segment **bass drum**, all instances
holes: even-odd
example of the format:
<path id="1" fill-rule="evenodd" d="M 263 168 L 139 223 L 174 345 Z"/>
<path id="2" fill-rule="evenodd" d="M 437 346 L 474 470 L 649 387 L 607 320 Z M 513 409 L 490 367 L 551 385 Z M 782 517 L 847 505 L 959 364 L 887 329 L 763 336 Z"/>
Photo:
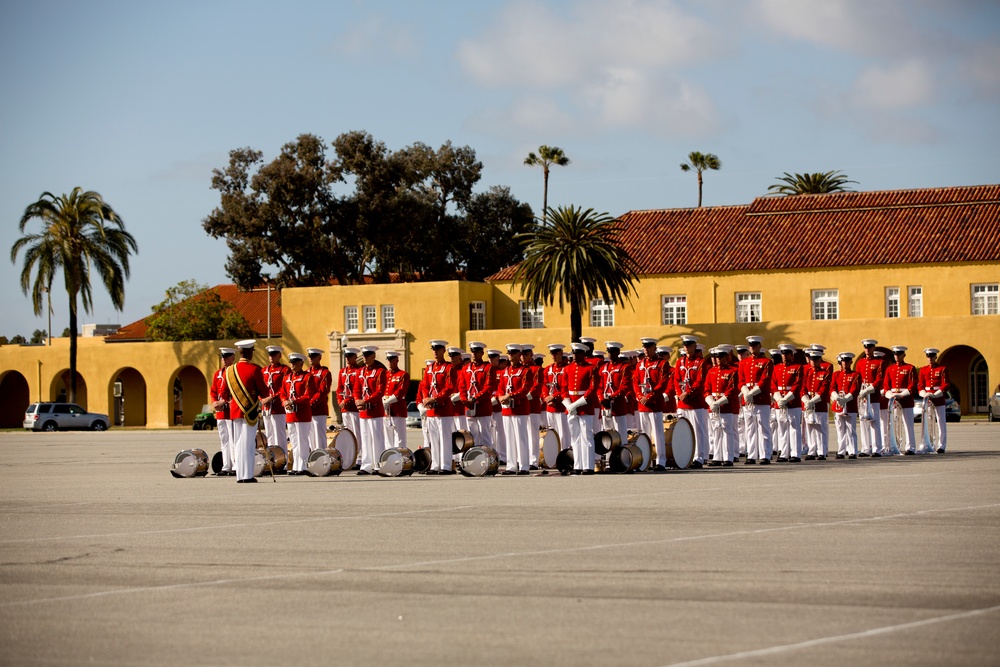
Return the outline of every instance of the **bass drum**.
<path id="1" fill-rule="evenodd" d="M 559 454 L 562 450 L 562 446 L 560 438 L 558 434 L 554 429 L 543 428 L 540 430 L 539 463 L 540 467 L 547 469 L 556 469 L 558 466 L 558 460 Z"/>
<path id="2" fill-rule="evenodd" d="M 460 471 L 464 476 L 476 477 L 491 476 L 496 475 L 499 467 L 499 458 L 496 450 L 491 447 L 486 445 L 472 447 L 464 452 L 461 458 L 460 467 Z"/>
<path id="3" fill-rule="evenodd" d="M 384 477 L 392 477 L 412 475 L 415 463 L 413 453 L 407 447 L 386 449 L 380 456 L 377 474 Z"/>
<path id="4" fill-rule="evenodd" d="M 474 436 L 467 430 L 457 430 L 452 433 L 453 450 L 453 454 L 460 454 L 465 452 L 474 447 Z"/>
<path id="5" fill-rule="evenodd" d="M 608 429 L 600 431 L 594 434 L 595 451 L 597 455 L 602 455 L 607 454 L 622 444 L 621 435 L 615 430 Z"/>
<path id="6" fill-rule="evenodd" d="M 306 463 L 306 473 L 310 476 L 317 477 L 321 477 L 340 474 L 342 470 L 342 460 L 340 452 L 336 449 L 331 447 L 325 449 L 315 450 L 310 453 Z"/>
<path id="7" fill-rule="evenodd" d="M 627 443 L 613 449 L 609 456 L 609 467 L 611 472 L 620 473 L 630 473 L 638 471 L 643 459 L 643 455 L 639 447 L 630 443 Z"/>
<path id="8" fill-rule="evenodd" d="M 185 478 L 198 477 L 207 475 L 209 464 L 207 453 L 200 449 L 192 449 L 188 450 L 184 450 L 177 454 L 171 467 L 170 472 L 175 478 Z"/>
<path id="9" fill-rule="evenodd" d="M 282 472 L 285 468 L 287 461 L 285 452 L 280 447 L 267 447 L 266 452 L 275 473 Z"/>
<path id="10" fill-rule="evenodd" d="M 574 465 L 574 457 L 572 449 L 564 449 L 559 452 L 556 458 L 556 467 L 562 476 L 569 475 L 573 469 Z"/>
<path id="11" fill-rule="evenodd" d="M 353 469 L 357 463 L 359 452 L 357 445 L 357 440 L 355 435 L 349 428 L 335 427 L 328 432 L 327 437 L 327 448 L 335 449 L 341 454 L 342 470 L 348 470 Z"/>
<path id="12" fill-rule="evenodd" d="M 642 455 L 642 460 L 638 470 L 641 472 L 649 470 L 652 467 L 655 454 L 654 448 L 650 439 L 645 433 L 632 433 L 628 439 L 628 443 L 637 447 L 640 451 Z"/>
<path id="13" fill-rule="evenodd" d="M 423 472 L 429 470 L 431 466 L 432 460 L 430 449 L 427 446 L 413 451 L 414 463 L 414 472 Z"/>
<path id="14" fill-rule="evenodd" d="M 693 428 L 686 418 L 681 417 L 667 422 L 664 427 L 666 456 L 667 467 L 682 469 L 688 468 L 695 458 L 695 441 Z"/>

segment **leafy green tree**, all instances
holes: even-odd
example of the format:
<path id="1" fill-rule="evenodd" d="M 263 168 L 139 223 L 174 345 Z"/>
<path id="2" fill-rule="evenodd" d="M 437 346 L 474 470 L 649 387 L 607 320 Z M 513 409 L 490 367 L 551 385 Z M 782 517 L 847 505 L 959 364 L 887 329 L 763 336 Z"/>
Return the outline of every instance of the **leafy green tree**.
<path id="1" fill-rule="evenodd" d="M 47 337 L 47 332 L 44 330 L 35 329 L 37 330 L 34 330 L 30 340 L 30 344 L 41 344 L 45 342 Z"/>
<path id="2" fill-rule="evenodd" d="M 721 161 L 716 155 L 709 153 L 703 154 L 697 151 L 692 151 L 688 157 L 688 162 L 679 164 L 682 172 L 695 171 L 697 175 L 698 193 L 698 200 L 697 207 L 702 207 L 703 179 L 703 172 L 709 170 L 719 170 L 722 165 Z"/>
<path id="3" fill-rule="evenodd" d="M 465 223 L 461 230 L 462 236 L 456 247 L 456 254 L 462 258 L 466 278 L 471 281 L 480 281 L 505 267 L 519 263 L 523 258 L 521 245 L 508 242 L 518 235 L 528 231 L 533 227 L 534 221 L 531 207 L 512 196 L 507 186 L 492 186 L 488 192 L 473 195 L 466 209 Z"/>
<path id="4" fill-rule="evenodd" d="M 10 340 L 5 336 L 0 335 L 0 346 L 10 344 Z"/>
<path id="5" fill-rule="evenodd" d="M 600 297 L 607 302 L 622 303 L 630 301 L 638 275 L 638 265 L 621 245 L 619 238 L 620 230 L 615 219 L 606 214 L 571 206 L 551 211 L 547 221 L 542 221 L 531 230 L 517 237 L 524 247 L 524 260 L 515 271 L 513 283 L 521 286 L 521 293 L 528 303 L 552 305 L 557 298 L 561 313 L 569 305 L 572 340 L 578 340 L 582 332 L 582 313 L 587 312 L 590 299 Z"/>
<path id="6" fill-rule="evenodd" d="M 547 202 L 547 196 L 550 170 L 551 166 L 566 166 L 570 164 L 570 160 L 559 147 L 552 147 L 545 145 L 541 145 L 537 154 L 534 152 L 529 152 L 528 156 L 524 159 L 524 164 L 532 167 L 537 166 L 541 166 L 543 171 L 543 221 L 548 214 L 549 208 Z"/>
<path id="7" fill-rule="evenodd" d="M 61 270 L 69 300 L 70 358 L 70 382 L 68 401 L 76 401 L 78 308 L 78 298 L 87 314 L 92 312 L 91 274 L 95 270 L 109 294 L 115 309 L 121 311 L 124 305 L 124 282 L 130 276 L 129 256 L 138 250 L 135 239 L 126 231 L 122 219 L 98 193 L 77 187 L 69 194 L 58 197 L 48 192 L 43 193 L 40 199 L 27 207 L 19 223 L 19 231 L 23 234 L 28 223 L 37 217 L 42 223 L 42 232 L 23 235 L 11 248 L 11 261 L 16 263 L 18 254 L 25 250 L 20 282 L 24 294 L 30 291 L 35 315 L 41 315 L 45 290 L 50 291 L 56 273 Z"/>
<path id="8" fill-rule="evenodd" d="M 819 173 L 790 174 L 785 171 L 783 176 L 777 178 L 778 183 L 768 186 L 768 192 L 787 196 L 805 194 L 819 194 L 852 191 L 846 184 L 858 182 L 849 179 L 838 170 Z"/>
<path id="9" fill-rule="evenodd" d="M 70 337 L 71 333 L 68 327 L 65 327 L 61 335 L 61 337 L 65 338 Z"/>
<path id="10" fill-rule="evenodd" d="M 146 319 L 148 340 L 160 341 L 214 340 L 253 337 L 255 333 L 242 314 L 235 310 L 230 303 L 223 301 L 217 292 L 192 280 L 185 280 L 167 290 L 165 300 L 153 307 L 154 314 Z"/>
<path id="11" fill-rule="evenodd" d="M 19 334 L 14 336 L 10 340 L 10 344 L 15 344 L 20 345 L 27 344 L 27 339 Z"/>

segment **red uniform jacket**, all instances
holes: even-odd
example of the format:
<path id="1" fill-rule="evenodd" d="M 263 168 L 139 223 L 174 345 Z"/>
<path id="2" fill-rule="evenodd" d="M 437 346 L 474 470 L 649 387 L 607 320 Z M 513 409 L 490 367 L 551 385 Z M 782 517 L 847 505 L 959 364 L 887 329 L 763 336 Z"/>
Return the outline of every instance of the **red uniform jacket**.
<path id="1" fill-rule="evenodd" d="M 530 363 L 527 367 L 530 369 L 533 378 L 532 387 L 529 392 L 532 396 L 529 400 L 529 409 L 532 414 L 540 414 L 543 408 L 542 399 L 542 391 L 544 380 L 544 368 Z"/>
<path id="2" fill-rule="evenodd" d="M 721 413 L 738 414 L 740 409 L 738 382 L 739 368 L 729 364 L 728 366 L 712 366 L 708 371 L 705 381 L 704 392 L 706 396 L 710 395 L 717 400 L 723 396 L 728 397 L 728 402 L 720 407 Z"/>
<path id="3" fill-rule="evenodd" d="M 678 409 L 706 409 L 703 393 L 704 383 L 703 358 L 694 358 L 682 355 L 674 369 L 673 381 L 677 399 Z M 687 397 L 681 397 L 686 391 Z"/>
<path id="4" fill-rule="evenodd" d="M 447 361 L 439 363 L 435 362 L 427 367 L 421 386 L 425 397 L 435 399 L 434 403 L 428 407 L 427 417 L 450 417 L 456 414 L 451 397 L 458 389 L 458 367 Z"/>
<path id="5" fill-rule="evenodd" d="M 919 370 L 918 379 L 917 390 L 932 393 L 938 390 L 945 392 L 949 386 L 945 367 L 941 365 L 934 366 L 936 367 L 926 366 Z M 936 406 L 940 406 L 945 404 L 945 396 L 943 395 L 939 398 L 931 396 L 931 402 Z"/>
<path id="6" fill-rule="evenodd" d="M 816 370 L 810 365 L 805 367 L 803 374 L 802 398 L 807 398 L 820 397 L 820 401 L 814 406 L 815 412 L 828 412 L 828 407 L 829 395 L 832 379 L 832 372 L 821 364 L 820 369 Z"/>
<path id="7" fill-rule="evenodd" d="M 285 378 L 292 371 L 287 365 L 280 364 L 270 364 L 262 369 L 262 371 L 265 381 L 269 388 L 270 395 L 277 396 L 280 394 Z M 284 414 L 285 410 L 280 401 L 276 400 L 270 403 L 264 410 L 265 413 L 278 414 Z"/>
<path id="8" fill-rule="evenodd" d="M 565 367 L 560 379 L 562 392 L 571 404 L 584 397 L 589 400 L 572 414 L 584 416 L 593 414 L 594 397 L 598 394 L 597 388 L 596 369 L 591 363 L 578 364 L 574 361 Z"/>
<path id="9" fill-rule="evenodd" d="M 880 393 L 884 383 L 884 369 L 883 360 L 875 358 L 871 359 L 863 356 L 856 362 L 855 370 L 859 375 L 862 386 L 866 385 L 870 385 L 874 387 L 876 391 L 869 397 L 871 401 L 878 401 L 881 405 L 885 398 Z"/>
<path id="10" fill-rule="evenodd" d="M 312 418 L 311 404 L 316 392 L 315 378 L 307 370 L 303 370 L 297 374 L 291 371 L 284 376 L 284 381 L 280 393 L 280 399 L 282 403 L 289 401 L 294 402 L 295 409 L 291 412 L 286 411 L 286 422 L 293 423 L 311 422 Z"/>
<path id="11" fill-rule="evenodd" d="M 487 361 L 477 363 L 473 361 L 461 368 L 458 375 L 459 385 L 459 393 L 467 409 L 474 411 L 474 417 L 486 417 L 492 414 L 492 400 L 497 384 L 497 374 L 495 368 Z"/>
<path id="12" fill-rule="evenodd" d="M 216 420 L 225 420 L 230 418 L 229 413 L 229 402 L 231 399 L 225 377 L 226 367 L 216 370 L 210 389 L 210 398 L 213 403 L 219 401 L 227 401 L 222 411 L 215 411 Z"/>
<path id="13" fill-rule="evenodd" d="M 612 416 L 621 416 L 630 414 L 630 407 L 629 395 L 632 383 L 631 369 L 627 363 L 622 360 L 616 362 L 609 360 L 598 368 L 600 388 L 598 394 L 598 398 L 605 409 L 610 409 Z"/>
<path id="14" fill-rule="evenodd" d="M 543 369 L 542 378 L 542 382 L 541 397 L 546 407 L 546 411 L 552 413 L 565 413 L 566 411 L 562 399 L 567 397 L 561 385 L 562 377 L 565 373 L 566 366 L 553 363 Z M 551 398 L 553 401 L 546 400 Z"/>
<path id="15" fill-rule="evenodd" d="M 793 393 L 793 398 L 786 404 L 788 408 L 802 408 L 800 399 L 802 390 L 803 378 L 803 371 L 801 366 L 795 363 L 787 364 L 782 363 L 774 366 L 772 378 L 772 388 L 774 392 L 781 392 L 783 395 L 789 392 Z"/>
<path id="16" fill-rule="evenodd" d="M 332 385 L 332 375 L 328 368 L 323 365 L 318 368 L 314 368 L 310 367 L 306 369 L 314 379 L 315 386 L 315 390 L 310 408 L 313 416 L 328 416 L 330 411 L 329 403 L 330 405 L 329 397 Z"/>
<path id="17" fill-rule="evenodd" d="M 774 366 L 768 357 L 762 355 L 758 357 L 748 357 L 740 360 L 739 381 L 740 387 L 746 387 L 750 389 L 760 387 L 760 392 L 753 397 L 753 405 L 769 405 L 771 401 L 771 383 Z"/>
<path id="18" fill-rule="evenodd" d="M 858 398 L 861 388 L 861 375 L 856 371 L 852 371 L 846 372 L 839 370 L 834 372 L 831 384 L 831 391 L 836 392 L 842 397 L 847 394 L 851 394 L 852 398 L 846 405 L 844 410 L 840 410 L 839 403 L 833 402 L 832 409 L 834 413 L 858 413 Z"/>
<path id="19" fill-rule="evenodd" d="M 237 373 L 251 398 L 264 398 L 270 395 L 269 390 L 264 380 L 261 367 L 254 363 L 241 358 L 235 365 Z M 233 397 L 229 402 L 229 407 L 231 419 L 239 419 L 244 417 L 244 414 Z"/>
<path id="20" fill-rule="evenodd" d="M 534 374 L 528 367 L 521 365 L 511 365 L 502 371 L 498 377 L 498 383 L 497 396 L 504 396 L 508 395 L 512 398 L 507 400 L 507 404 L 502 406 L 502 415 L 507 416 L 518 416 L 530 414 L 530 405 L 526 396 L 533 388 Z"/>
<path id="21" fill-rule="evenodd" d="M 359 409 L 361 418 L 383 418 L 385 414 L 382 398 L 385 394 L 386 384 L 386 370 L 379 366 L 362 366 L 357 372 L 353 386 L 355 404 Z"/>
<path id="22" fill-rule="evenodd" d="M 358 412 L 358 408 L 355 402 L 354 395 L 354 389 L 357 379 L 358 367 L 346 366 L 339 370 L 336 392 L 336 399 L 343 412 Z"/>
<path id="23" fill-rule="evenodd" d="M 386 385 L 385 396 L 395 396 L 397 400 L 389 406 L 389 416 L 396 417 L 407 417 L 407 403 L 406 399 L 409 388 L 410 381 L 409 374 L 403 370 L 399 370 L 394 373 L 388 369 L 386 377 Z"/>
<path id="24" fill-rule="evenodd" d="M 909 396 L 896 398 L 902 408 L 913 408 L 915 401 L 915 397 L 917 393 L 917 373 L 915 367 L 910 364 L 896 364 L 894 363 L 886 370 L 883 388 L 885 392 L 903 389 L 909 390 Z"/>
<path id="25" fill-rule="evenodd" d="M 664 412 L 665 404 L 663 396 L 667 392 L 670 379 L 670 367 L 668 362 L 657 358 L 651 360 L 646 357 L 639 359 L 633 377 L 633 391 L 637 401 L 637 411 L 647 413 Z"/>

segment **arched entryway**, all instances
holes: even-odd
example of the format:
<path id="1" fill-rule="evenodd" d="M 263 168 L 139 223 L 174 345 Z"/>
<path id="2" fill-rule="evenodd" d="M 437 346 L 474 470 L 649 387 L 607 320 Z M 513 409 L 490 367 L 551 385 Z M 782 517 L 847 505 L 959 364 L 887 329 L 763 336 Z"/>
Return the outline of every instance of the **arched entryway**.
<path id="1" fill-rule="evenodd" d="M 109 389 L 109 403 L 112 421 L 117 426 L 145 426 L 147 422 L 146 405 L 147 405 L 146 384 L 144 377 L 134 368 L 126 367 L 113 374 Z"/>
<path id="2" fill-rule="evenodd" d="M 947 368 L 949 380 L 953 387 L 952 395 L 959 401 L 963 415 L 987 411 L 990 393 L 988 383 L 988 367 L 982 354 L 975 348 L 965 345 L 957 345 L 942 351 L 939 357 L 940 362 Z"/>
<path id="3" fill-rule="evenodd" d="M 64 402 L 69 401 L 68 396 L 71 375 L 69 369 L 62 369 L 53 379 L 50 388 L 49 396 L 49 401 Z M 87 385 L 82 375 L 77 370 L 76 377 L 76 392 L 75 403 L 85 409 L 88 409 L 88 402 Z"/>
<path id="4" fill-rule="evenodd" d="M 168 415 L 168 423 L 172 425 L 192 425 L 196 415 L 201 412 L 202 408 L 207 401 L 208 393 L 208 384 L 204 375 L 200 370 L 192 366 L 186 366 L 181 368 L 174 374 L 169 383 L 167 389 L 170 393 L 171 414 Z"/>
<path id="5" fill-rule="evenodd" d="M 9 371 L 0 375 L 0 397 L 4 397 L 0 404 L 0 428 L 17 428 L 22 426 L 26 409 L 30 403 L 30 390 L 27 380 L 18 371 Z"/>
<path id="6" fill-rule="evenodd" d="M 986 413 L 989 408 L 990 391 L 988 366 L 983 356 L 979 355 L 972 363 L 970 367 L 970 388 L 969 392 L 970 402 L 970 412 L 975 413 Z"/>

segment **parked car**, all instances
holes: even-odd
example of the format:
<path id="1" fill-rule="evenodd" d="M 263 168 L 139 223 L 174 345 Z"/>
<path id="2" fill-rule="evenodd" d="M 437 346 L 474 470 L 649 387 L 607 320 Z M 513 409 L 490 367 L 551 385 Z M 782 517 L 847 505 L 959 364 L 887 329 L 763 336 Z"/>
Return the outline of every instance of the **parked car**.
<path id="1" fill-rule="evenodd" d="M 25 429 L 34 431 L 81 430 L 103 431 L 109 429 L 110 421 L 108 415 L 88 412 L 78 405 L 72 403 L 50 402 L 31 403 L 26 410 L 23 426 Z"/>
<path id="2" fill-rule="evenodd" d="M 406 426 L 409 428 L 421 428 L 422 424 L 422 419 L 419 411 L 418 410 L 416 402 L 408 402 L 407 409 Z"/>
<path id="3" fill-rule="evenodd" d="M 950 396 L 946 396 L 945 401 L 945 414 L 946 422 L 957 422 L 961 420 L 961 409 L 960 405 L 955 399 Z M 920 423 L 922 416 L 922 400 L 917 399 L 914 405 L 914 422 Z"/>
<path id="4" fill-rule="evenodd" d="M 212 408 L 210 404 L 204 404 L 201 412 L 195 416 L 192 426 L 193 430 L 212 430 L 217 428 L 217 421 L 214 410 Z"/>
<path id="5" fill-rule="evenodd" d="M 989 402 L 988 409 L 988 420 L 991 422 L 1000 421 L 1000 391 L 994 393 Z"/>

